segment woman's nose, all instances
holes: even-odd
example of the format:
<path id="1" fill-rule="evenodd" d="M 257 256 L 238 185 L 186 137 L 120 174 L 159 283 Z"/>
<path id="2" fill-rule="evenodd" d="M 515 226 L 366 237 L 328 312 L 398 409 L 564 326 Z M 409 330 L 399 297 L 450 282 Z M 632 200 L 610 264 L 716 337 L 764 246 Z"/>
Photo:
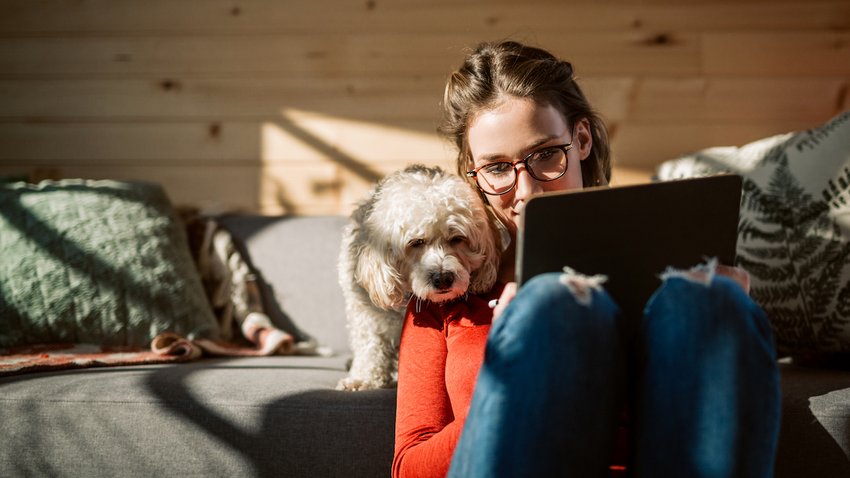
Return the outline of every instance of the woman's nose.
<path id="1" fill-rule="evenodd" d="M 516 169 L 517 180 L 516 187 L 516 197 L 520 199 L 524 199 L 535 193 L 541 192 L 540 184 L 529 174 L 524 164 L 517 164 Z"/>

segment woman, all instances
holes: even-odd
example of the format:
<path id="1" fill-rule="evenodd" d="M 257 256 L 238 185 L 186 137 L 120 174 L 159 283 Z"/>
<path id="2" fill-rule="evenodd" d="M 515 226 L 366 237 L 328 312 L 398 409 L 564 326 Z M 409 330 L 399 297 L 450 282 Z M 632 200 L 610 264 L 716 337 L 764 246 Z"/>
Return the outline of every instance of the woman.
<path id="1" fill-rule="evenodd" d="M 779 425 L 778 373 L 770 328 L 762 311 L 746 296 L 747 280 L 744 271 L 708 264 L 666 274 L 662 285 L 649 301 L 642 318 L 623 318 L 599 279 L 574 273 L 538 275 L 518 291 L 512 281 L 518 216 L 530 194 L 608 184 L 611 169 L 605 128 L 574 80 L 571 65 L 542 50 L 511 42 L 481 44 L 448 81 L 444 102 L 446 117 L 442 130 L 458 145 L 458 171 L 477 187 L 510 240 L 503 254 L 499 284 L 489 297 L 469 297 L 465 312 L 442 318 L 438 310 L 408 311 L 401 342 L 394 476 L 403 476 L 529 476 L 599 476 L 628 467 L 634 476 L 771 476 Z M 628 444 L 617 440 L 618 424 L 625 408 L 628 416 Z M 484 303 L 498 295 L 499 300 L 491 319 Z"/>

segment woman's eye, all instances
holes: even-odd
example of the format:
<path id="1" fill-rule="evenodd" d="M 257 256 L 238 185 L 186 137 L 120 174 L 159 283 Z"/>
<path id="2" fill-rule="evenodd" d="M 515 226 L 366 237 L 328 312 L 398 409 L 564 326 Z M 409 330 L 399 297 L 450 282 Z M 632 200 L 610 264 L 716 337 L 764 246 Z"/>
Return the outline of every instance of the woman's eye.
<path id="1" fill-rule="evenodd" d="M 513 164 L 508 162 L 500 162 L 498 163 L 493 163 L 486 166 L 481 170 L 488 175 L 501 175 L 509 173 L 513 168 Z"/>
<path id="2" fill-rule="evenodd" d="M 557 152 L 560 151 L 556 148 L 548 148 L 536 152 L 531 156 L 530 160 L 535 161 L 546 161 L 555 157 Z"/>
<path id="3" fill-rule="evenodd" d="M 426 242 L 422 239 L 416 239 L 412 240 L 408 243 L 409 247 L 416 248 L 423 246 Z"/>

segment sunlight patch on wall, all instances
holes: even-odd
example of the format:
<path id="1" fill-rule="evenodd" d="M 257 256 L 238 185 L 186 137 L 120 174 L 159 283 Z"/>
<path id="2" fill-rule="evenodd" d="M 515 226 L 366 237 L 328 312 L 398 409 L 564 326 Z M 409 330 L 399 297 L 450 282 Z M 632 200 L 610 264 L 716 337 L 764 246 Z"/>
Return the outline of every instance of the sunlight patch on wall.
<path id="1" fill-rule="evenodd" d="M 279 120 L 263 122 L 261 133 L 260 189 L 259 194 L 260 211 L 267 214 L 348 214 L 380 178 L 388 173 L 414 163 L 441 166 L 452 171 L 455 154 L 450 144 L 435 133 L 431 134 L 392 125 L 356 120 L 294 109 L 284 109 Z"/>

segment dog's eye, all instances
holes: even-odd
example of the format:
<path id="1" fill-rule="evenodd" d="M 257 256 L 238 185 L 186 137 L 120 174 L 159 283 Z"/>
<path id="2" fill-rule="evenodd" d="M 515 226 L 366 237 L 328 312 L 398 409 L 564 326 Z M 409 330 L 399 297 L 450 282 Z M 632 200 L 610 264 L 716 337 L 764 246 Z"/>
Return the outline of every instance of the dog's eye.
<path id="1" fill-rule="evenodd" d="M 460 236 L 455 236 L 450 239 L 450 244 L 455 245 L 459 244 L 466 241 L 466 237 L 462 236 L 458 235 Z"/>
<path id="2" fill-rule="evenodd" d="M 409 247 L 416 248 L 420 247 L 424 245 L 425 245 L 425 241 L 422 239 L 413 239 L 415 240 L 411 240 L 408 244 Z"/>

